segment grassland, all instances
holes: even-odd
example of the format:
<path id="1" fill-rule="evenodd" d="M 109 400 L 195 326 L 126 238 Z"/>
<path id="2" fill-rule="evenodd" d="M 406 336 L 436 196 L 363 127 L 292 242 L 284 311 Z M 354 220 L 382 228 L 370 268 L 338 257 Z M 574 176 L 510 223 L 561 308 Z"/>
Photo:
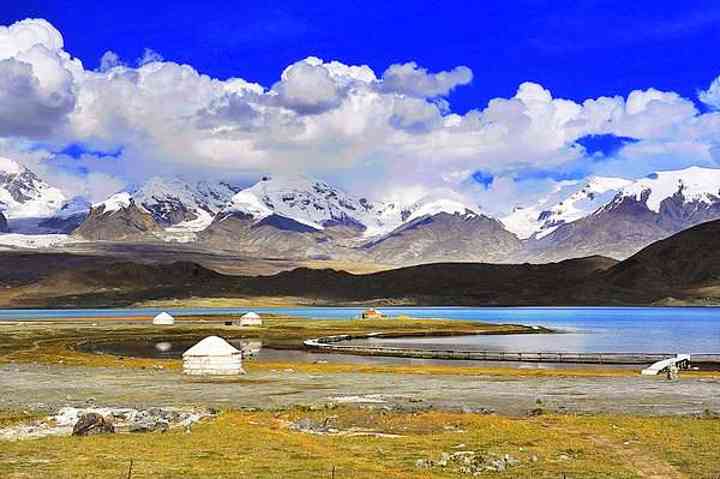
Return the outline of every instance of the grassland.
<path id="1" fill-rule="evenodd" d="M 554 413 L 538 402 L 539 416 L 502 416 L 439 410 L 417 398 L 416 409 L 382 405 L 356 407 L 322 404 L 312 407 L 295 406 L 261 411 L 230 409 L 194 427 L 191 433 L 180 432 L 108 435 L 82 438 L 60 437 L 0 443 L 0 478 L 104 479 L 109 478 L 153 479 L 266 478 L 462 478 L 457 466 L 417 468 L 417 460 L 437 460 L 442 454 L 469 450 L 485 456 L 510 454 L 521 463 L 504 472 L 484 472 L 481 477 L 516 478 L 595 478 L 716 479 L 720 474 L 720 422 L 711 411 L 703 417 L 644 417 L 598 414 L 583 415 Z M 456 321 L 400 319 L 377 321 L 319 321 L 280 317 L 267 318 L 264 328 L 240 328 L 223 325 L 228 318 L 185 317 L 173 327 L 156 327 L 136 318 L 66 320 L 56 323 L 0 324 L 0 364 L 21 364 L 31 369 L 51 364 L 54 369 L 86 372 L 89 379 L 95 369 L 107 377 L 122 369 L 149 384 L 154 380 L 142 369 L 163 368 L 168 391 L 176 391 L 179 361 L 120 357 L 81 352 L 78 346 L 87 341 L 194 339 L 214 334 L 230 338 L 252 338 L 261 340 L 265 347 L 298 349 L 304 339 L 317 336 L 385 331 L 394 334 L 510 334 L 530 331 L 518 325 L 493 325 Z M 282 388 L 280 376 L 271 372 L 289 370 L 319 378 L 306 384 L 314 388 L 335 377 L 376 375 L 378 379 L 394 375 L 416 378 L 418 387 L 442 377 L 454 376 L 463 383 L 472 377 L 497 376 L 498 382 L 534 381 L 595 381 L 594 376 L 612 382 L 631 381 L 638 371 L 619 368 L 528 369 L 434 365 L 411 366 L 387 364 L 313 363 L 247 361 L 248 374 L 233 387 L 249 389 L 278 384 L 278 395 L 294 387 Z M 38 410 L 0 410 L 0 427 L 38 419 Z M 317 425 L 331 420 L 335 433 L 319 435 L 291 428 L 301 419 Z M 112 396 L 120 404 L 138 399 L 130 383 L 122 396 Z M 697 379 L 716 381 L 717 373 L 686 372 L 682 376 Z"/>
<path id="2" fill-rule="evenodd" d="M 720 421 L 709 419 L 547 415 L 529 418 L 515 418 L 433 411 L 412 413 L 352 408 L 337 408 L 332 410 L 314 411 L 295 409 L 279 412 L 255 412 L 227 411 L 217 418 L 195 427 L 191 433 L 180 432 L 53 438 L 4 443 L 0 449 L 0 478 L 13 479 L 42 477 L 102 479 L 127 477 L 131 459 L 133 479 L 192 479 L 253 477 L 272 478 L 450 478 L 463 477 L 454 466 L 419 469 L 415 463 L 420 459 L 437 460 L 443 452 L 470 450 L 481 454 L 510 455 L 520 460 L 520 464 L 503 473 L 485 472 L 481 477 L 518 478 L 590 478 L 714 479 L 720 471 Z M 321 422 L 330 417 L 339 434 L 321 435 L 295 431 L 287 426 L 301 419 Z"/>

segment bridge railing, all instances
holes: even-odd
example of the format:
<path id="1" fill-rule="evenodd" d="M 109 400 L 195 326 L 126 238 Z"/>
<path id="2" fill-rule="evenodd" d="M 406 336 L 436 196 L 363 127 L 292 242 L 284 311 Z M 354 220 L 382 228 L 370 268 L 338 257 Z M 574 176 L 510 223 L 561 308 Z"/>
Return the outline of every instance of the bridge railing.
<path id="1" fill-rule="evenodd" d="M 341 335 L 318 338 L 305 341 L 305 346 L 310 349 L 343 354 L 431 359 L 476 360 L 485 361 L 553 362 L 570 363 L 623 364 L 643 364 L 652 363 L 676 357 L 676 353 L 605 352 L 600 353 L 582 352 L 522 352 L 500 351 L 475 351 L 422 349 L 350 344 L 345 342 L 355 339 L 364 339 L 370 337 L 379 337 L 382 333 L 372 333 L 368 335 Z M 720 362 L 720 354 L 692 354 L 692 360 L 698 362 Z"/>

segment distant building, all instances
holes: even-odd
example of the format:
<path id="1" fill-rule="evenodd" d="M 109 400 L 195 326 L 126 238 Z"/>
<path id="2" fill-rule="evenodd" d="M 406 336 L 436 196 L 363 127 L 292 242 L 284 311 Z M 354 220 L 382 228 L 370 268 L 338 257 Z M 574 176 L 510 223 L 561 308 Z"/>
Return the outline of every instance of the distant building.
<path id="1" fill-rule="evenodd" d="M 254 312 L 248 312 L 241 316 L 239 323 L 241 327 L 247 327 L 262 326 L 263 322 L 261 316 Z"/>
<path id="2" fill-rule="evenodd" d="M 242 367 L 242 353 L 236 348 L 222 338 L 215 336 L 211 336 L 205 338 L 183 353 L 183 372 L 187 375 L 231 376 L 235 375 L 246 374 Z"/>
<path id="3" fill-rule="evenodd" d="M 175 325 L 175 320 L 173 316 L 166 312 L 161 312 L 153 318 L 152 323 L 154 325 Z"/>
<path id="4" fill-rule="evenodd" d="M 361 313 L 360 318 L 363 319 L 380 319 L 385 318 L 385 315 L 381 312 L 373 308 L 370 308 Z"/>

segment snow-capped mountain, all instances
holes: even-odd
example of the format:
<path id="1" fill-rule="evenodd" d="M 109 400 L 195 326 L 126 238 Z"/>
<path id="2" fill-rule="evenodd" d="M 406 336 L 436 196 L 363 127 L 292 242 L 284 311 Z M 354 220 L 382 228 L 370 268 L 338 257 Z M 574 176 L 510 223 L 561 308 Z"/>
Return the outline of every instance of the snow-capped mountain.
<path id="1" fill-rule="evenodd" d="M 344 226 L 361 230 L 364 236 L 373 236 L 393 229 L 402 222 L 402 210 L 395 205 L 369 201 L 364 198 L 357 198 L 323 181 L 302 176 L 288 177 L 267 177 L 262 178 L 258 183 L 235 194 L 219 216 L 220 221 L 229 215 L 247 215 L 257 222 L 274 215 L 289 219 L 318 231 L 331 227 Z"/>
<path id="2" fill-rule="evenodd" d="M 646 205 L 649 210 L 660 214 L 665 200 L 675 197 L 683 204 L 692 204 L 699 209 L 706 208 L 720 202 L 720 169 L 716 169 L 697 167 L 691 167 L 683 170 L 656 172 L 644 178 L 631 182 L 620 190 L 619 194 L 604 209 L 611 209 L 620 203 L 626 198 L 631 198 Z"/>
<path id="3" fill-rule="evenodd" d="M 599 254 L 622 259 L 638 251 L 647 245 L 702 222 L 720 219 L 720 169 L 693 167 L 682 170 L 659 172 L 631 182 L 620 189 L 613 199 L 590 214 L 571 222 L 560 225 L 551 233 L 528 244 L 534 259 L 545 261 Z"/>
<path id="4" fill-rule="evenodd" d="M 7 158 L 0 157 L 0 210 L 9 221 L 18 218 L 45 218 L 53 216 L 65 203 L 66 198 L 62 191 L 48 184 L 27 168 L 12 160 Z"/>
<path id="5" fill-rule="evenodd" d="M 573 181 L 561 183 L 558 188 L 535 204 L 527 207 L 516 207 L 511 214 L 506 216 L 501 219 L 506 228 L 522 239 L 534 238 L 539 239 L 548 235 L 564 224 L 572 222 L 591 214 L 612 200 L 620 190 L 632 184 L 631 180 L 609 177 L 592 177 L 579 182 Z"/>
<path id="6" fill-rule="evenodd" d="M 579 182 L 565 182 L 536 204 L 517 209 L 500 221 L 485 215 L 454 192 L 437 192 L 413 202 L 379 202 L 352 195 L 321 180 L 300 176 L 268 176 L 242 190 L 226 182 L 190 182 L 180 179 L 152 178 L 136 188 L 129 188 L 93 205 L 80 197 L 70 198 L 12 160 L 0 159 L 0 233 L 73 233 L 73 240 L 146 241 L 196 242 L 199 248 L 230 251 L 234 254 L 280 258 L 329 258 L 390 264 L 413 264 L 431 261 L 544 262 L 597 254 L 621 259 L 658 240 L 699 223 L 720 218 L 720 169 L 694 167 L 682 170 L 658 172 L 638 180 L 595 176 Z"/>
<path id="7" fill-rule="evenodd" d="M 162 230 L 149 211 L 142 206 L 137 204 L 129 192 L 120 192 L 101 202 L 93 204 L 89 214 L 73 233 L 73 237 L 94 241 L 140 241 L 157 239 Z"/>
<path id="8" fill-rule="evenodd" d="M 225 182 L 200 181 L 191 183 L 179 178 L 167 178 L 153 177 L 140 185 L 114 194 L 105 200 L 92 205 L 93 212 L 79 230 L 77 234 L 89 239 L 115 240 L 121 238 L 131 238 L 136 239 L 144 237 L 186 242 L 195 240 L 195 233 L 204 230 L 239 189 Z M 121 218 L 126 218 L 128 222 L 124 230 Z M 103 222 L 114 223 L 106 228 L 102 226 Z M 114 216 L 119 211 L 119 217 Z"/>
<path id="9" fill-rule="evenodd" d="M 155 177 L 150 179 L 137 188 L 131 190 L 130 196 L 134 199 L 136 204 L 141 206 L 151 213 L 156 222 L 163 227 L 170 227 L 177 231 L 199 231 L 207 227 L 212 221 L 215 215 L 224 208 L 233 196 L 240 189 L 225 182 L 214 182 L 202 181 L 191 183 L 178 178 L 171 179 Z"/>
<path id="10" fill-rule="evenodd" d="M 400 220 L 400 224 L 409 223 L 421 218 L 434 216 L 443 213 L 451 215 L 459 215 L 468 218 L 477 216 L 472 207 L 458 200 L 435 195 L 428 195 L 405 207 L 401 208 Z"/>
<path id="11" fill-rule="evenodd" d="M 447 258 L 454 252 L 473 250 L 472 257 L 488 257 L 489 245 L 481 245 L 477 242 L 490 237 L 482 233 L 496 223 L 504 231 L 502 224 L 474 212 L 463 202 L 436 194 L 407 205 L 377 202 L 353 196 L 323 181 L 300 176 L 296 177 L 266 177 L 256 184 L 237 193 L 208 229 L 201 234 L 201 241 L 212 247 L 273 256 L 291 255 L 304 257 L 363 258 L 386 262 L 395 260 L 416 262 L 432 252 L 432 258 Z M 458 244 L 450 245 L 452 235 L 459 238 Z M 441 254 L 442 242 L 448 247 L 446 255 Z M 416 240 L 421 246 L 408 244 Z M 505 232 L 516 241 L 512 234 Z"/>
<path id="12" fill-rule="evenodd" d="M 409 217 L 407 221 L 389 233 L 366 243 L 362 248 L 375 262 L 402 265 L 435 262 L 470 261 L 500 263 L 512 262 L 522 247 L 521 241 L 498 220 L 472 211 L 460 203 L 449 200 L 440 200 L 431 202 L 422 202 Z"/>

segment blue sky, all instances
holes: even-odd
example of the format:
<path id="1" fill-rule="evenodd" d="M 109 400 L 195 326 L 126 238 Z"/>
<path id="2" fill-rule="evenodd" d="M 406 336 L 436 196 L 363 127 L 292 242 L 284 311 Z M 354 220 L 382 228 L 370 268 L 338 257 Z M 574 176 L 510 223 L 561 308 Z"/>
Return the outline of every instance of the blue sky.
<path id="1" fill-rule="evenodd" d="M 720 5 L 715 2 L 608 1 L 426 2 L 329 2 L 125 1 L 121 2 L 8 0 L 0 10 L 0 154 L 25 163 L 55 183 L 95 198 L 154 175 L 226 177 L 248 182 L 267 172 L 307 173 L 375 196 L 412 197 L 447 188 L 472 200 L 507 210 L 515 203 L 529 203 L 557 188 L 558 183 L 594 175 L 641 177 L 658 170 L 698 165 L 716 167 L 720 156 L 720 68 L 713 51 L 720 42 Z"/>
<path id="2" fill-rule="evenodd" d="M 191 64 L 200 71 L 219 78 L 237 76 L 266 85 L 274 83 L 283 67 L 310 55 L 340 60 L 348 64 L 367 64 L 380 72 L 393 63 L 414 61 L 433 71 L 447 69 L 460 64 L 469 66 L 477 74 L 472 87 L 456 91 L 451 98 L 455 110 L 464 111 L 485 103 L 493 97 L 510 97 L 520 83 L 532 80 L 550 89 L 555 96 L 577 100 L 604 95 L 626 95 L 631 89 L 653 87 L 692 96 L 718 74 L 719 63 L 706 55 L 720 43 L 720 5 L 716 2 L 683 2 L 657 1 L 527 1 L 499 2 L 433 1 L 347 1 L 226 2 L 217 0 L 160 2 L 146 1 L 99 2 L 88 0 L 7 0 L 0 11 L 0 24 L 8 24 L 27 17 L 44 17 L 56 26 L 65 36 L 66 48 L 90 67 L 96 67 L 102 54 L 109 49 L 128 59 L 139 58 L 145 48 L 152 48 L 169 60 Z"/>

